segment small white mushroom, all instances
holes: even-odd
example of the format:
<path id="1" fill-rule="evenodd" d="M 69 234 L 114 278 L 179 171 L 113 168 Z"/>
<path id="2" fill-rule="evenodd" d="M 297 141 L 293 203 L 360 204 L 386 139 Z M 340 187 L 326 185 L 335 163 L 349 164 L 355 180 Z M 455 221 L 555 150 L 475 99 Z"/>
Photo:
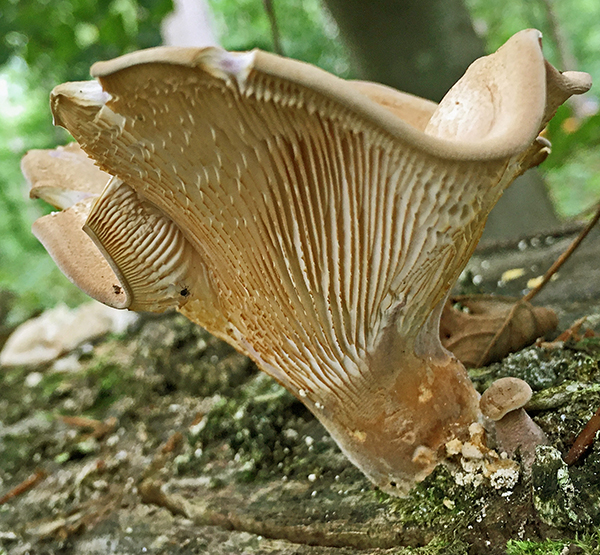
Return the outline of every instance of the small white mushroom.
<path id="1" fill-rule="evenodd" d="M 446 457 L 445 445 L 453 439 L 468 440 L 470 424 L 480 420 L 479 397 L 462 365 L 439 342 L 439 318 L 446 297 L 474 249 L 491 208 L 515 177 L 543 159 L 549 149 L 536 138 L 558 106 L 570 96 L 589 89 L 589 76 L 571 72 L 560 74 L 543 60 L 539 31 L 529 30 L 514 35 L 498 52 L 475 62 L 439 105 L 379 85 L 345 81 L 312 66 L 259 51 L 232 54 L 219 49 L 155 48 L 93 65 L 94 82 L 60 84 L 52 93 L 51 104 L 56 124 L 67 128 L 85 151 L 112 180 L 93 204 L 77 203 L 62 213 L 88 214 L 85 218 L 42 219 L 35 232 L 67 275 L 98 300 L 123 308 L 161 311 L 172 306 L 246 355 L 308 405 L 346 454 L 376 485 L 393 494 L 404 494 Z"/>
<path id="2" fill-rule="evenodd" d="M 512 457 L 519 451 L 525 468 L 530 470 L 535 458 L 535 446 L 549 443 L 547 437 L 541 429 L 529 416 L 523 407 L 528 403 L 532 395 L 531 387 L 523 380 L 513 377 L 507 377 L 496 380 L 483 394 L 480 401 L 480 407 L 483 415 L 495 422 L 495 437 L 500 451 L 506 452 L 508 456 Z"/>

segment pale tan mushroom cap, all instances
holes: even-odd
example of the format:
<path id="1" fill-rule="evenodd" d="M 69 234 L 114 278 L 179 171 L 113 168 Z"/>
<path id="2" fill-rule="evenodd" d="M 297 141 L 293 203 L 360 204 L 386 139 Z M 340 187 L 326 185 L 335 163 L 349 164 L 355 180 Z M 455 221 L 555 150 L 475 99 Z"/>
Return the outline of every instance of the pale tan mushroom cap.
<path id="1" fill-rule="evenodd" d="M 483 394 L 480 401 L 480 407 L 483 415 L 495 421 L 502 419 L 509 412 L 522 408 L 528 403 L 532 396 L 532 389 L 526 382 L 518 378 L 512 377 L 506 377 L 499 379 L 492 383 L 488 389 Z"/>
<path id="2" fill-rule="evenodd" d="M 84 228 L 102 253 L 125 296 L 122 307 L 160 311 L 172 306 L 249 356 L 306 403 L 331 432 L 347 455 L 383 488 L 395 482 L 402 491 L 434 468 L 440 448 L 479 417 L 477 395 L 462 367 L 442 348 L 439 338 L 439 317 L 444 298 L 475 248 L 490 209 L 515 177 L 546 156 L 548 145 L 535 140 L 548 117 L 565 98 L 589 86 L 580 75 L 559 74 L 543 61 L 537 30 L 518 33 L 495 54 L 475 62 L 439 106 L 376 84 L 344 81 L 310 65 L 258 51 L 232 54 L 219 49 L 156 48 L 93 65 L 94 82 L 60 84 L 52 93 L 51 104 L 56 124 L 66 127 L 89 156 L 113 178 L 93 205 L 73 205 L 89 211 Z M 77 281 L 78 262 L 55 240 L 49 249 Z M 117 307 L 110 279 L 96 288 L 112 288 L 96 297 Z M 86 290 L 94 291 L 94 275 L 86 276 Z"/>
<path id="3" fill-rule="evenodd" d="M 100 195 L 108 182 L 111 176 L 98 168 L 94 163 L 81 149 L 77 143 L 71 143 L 65 146 L 50 150 L 33 150 L 28 152 L 22 160 L 21 165 L 22 172 L 30 185 L 30 198 L 41 198 L 56 208 L 65 209 L 82 200 Z"/>
<path id="4" fill-rule="evenodd" d="M 378 85 L 346 82 L 312 66 L 258 51 L 234 55 L 218 49 L 156 48 L 93 65 L 92 73 L 100 83 L 66 83 L 53 91 L 52 106 L 56 123 L 66 127 L 101 168 L 137 194 L 140 218 L 175 225 L 187 245 L 181 252 L 194 253 L 205 284 L 186 301 L 189 316 L 250 355 L 293 390 L 314 390 L 363 375 L 368 353 L 373 353 L 391 322 L 412 347 L 418 344 L 437 349 L 437 320 L 425 325 L 470 256 L 490 210 L 506 186 L 532 162 L 530 152 L 544 149 L 534 141 L 547 113 L 546 90 L 561 89 L 553 97 L 581 91 L 585 85 L 547 72 L 536 30 L 517 34 L 495 54 L 476 61 L 434 112 L 432 104 Z M 150 269 L 146 252 L 124 226 L 113 226 L 99 216 L 97 202 L 86 229 L 103 251 L 128 295 L 137 264 L 142 276 L 161 275 L 178 289 L 187 270 Z M 118 211 L 120 198 L 105 191 L 101 198 L 106 214 Z M 151 305 L 150 285 L 144 290 L 138 277 L 140 300 L 131 297 L 129 306 Z M 397 116 L 417 112 L 408 124 Z M 152 233 L 145 244 L 161 245 Z M 165 293 L 174 306 L 184 305 Z"/>

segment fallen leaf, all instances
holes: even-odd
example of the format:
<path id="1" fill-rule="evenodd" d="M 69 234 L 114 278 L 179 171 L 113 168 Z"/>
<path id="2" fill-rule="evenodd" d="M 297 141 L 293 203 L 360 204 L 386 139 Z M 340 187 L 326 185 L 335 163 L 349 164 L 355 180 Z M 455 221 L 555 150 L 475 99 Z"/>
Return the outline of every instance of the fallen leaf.
<path id="1" fill-rule="evenodd" d="M 7 340 L 0 353 L 0 366 L 38 366 L 49 362 L 74 349 L 81 344 L 95 339 L 110 332 L 121 333 L 137 320 L 138 316 L 128 311 L 122 311 L 94 302 L 85 303 L 73 309 L 61 304 L 26 322 L 17 327 Z"/>
<path id="2" fill-rule="evenodd" d="M 501 279 L 502 282 L 508 282 L 517 279 L 525 274 L 525 270 L 522 268 L 512 268 L 514 269 L 507 270 L 502 274 Z"/>
<path id="3" fill-rule="evenodd" d="M 440 329 L 442 344 L 456 356 L 467 367 L 480 367 L 502 359 L 507 355 L 533 343 L 536 339 L 545 335 L 557 327 L 558 319 L 553 310 L 542 307 L 536 307 L 525 301 L 507 297 L 484 295 L 452 296 L 446 304 L 442 313 Z"/>

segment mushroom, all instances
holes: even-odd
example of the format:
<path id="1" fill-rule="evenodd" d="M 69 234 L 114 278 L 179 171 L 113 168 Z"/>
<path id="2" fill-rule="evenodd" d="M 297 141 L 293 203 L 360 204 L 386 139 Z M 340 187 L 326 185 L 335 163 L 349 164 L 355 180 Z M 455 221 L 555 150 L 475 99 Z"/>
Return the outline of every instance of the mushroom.
<path id="1" fill-rule="evenodd" d="M 475 62 L 439 105 L 376 84 L 345 81 L 307 64 L 262 52 L 230 53 L 217 48 L 154 48 L 93 65 L 94 81 L 59 85 L 50 96 L 55 123 L 68 129 L 82 148 L 111 179 L 94 203 L 78 203 L 52 218 L 35 223 L 34 231 L 67 276 L 98 300 L 124 309 L 162 311 L 171 306 L 247 355 L 307 405 L 347 455 L 378 487 L 402 496 L 444 459 L 446 442 L 469 438 L 469 425 L 480 420 L 479 398 L 462 365 L 439 342 L 439 319 L 446 296 L 475 248 L 489 211 L 514 178 L 548 155 L 547 143 L 536 138 L 558 106 L 571 95 L 585 92 L 591 84 L 586 73 L 559 73 L 543 59 L 538 31 L 528 30 L 515 35 L 498 52 Z M 68 212 L 88 213 L 81 231 L 79 216 L 68 217 Z"/>
<path id="2" fill-rule="evenodd" d="M 35 185 L 30 190 L 30 198 L 41 198 L 56 208 L 62 210 L 88 198 L 99 196 L 109 180 L 110 176 L 98 168 L 94 163 L 81 149 L 77 143 L 71 143 L 65 146 L 50 150 L 33 150 L 28 152 L 22 163 L 22 171 L 29 182 Z"/>
<path id="3" fill-rule="evenodd" d="M 526 469 L 530 469 L 535 459 L 535 449 L 537 445 L 544 445 L 548 443 L 546 435 L 536 423 L 532 420 L 524 409 L 524 407 L 532 397 L 532 389 L 525 381 L 514 377 L 506 377 L 497 380 L 484 392 L 480 400 L 480 408 L 483 415 L 493 421 L 496 441 L 500 450 L 506 452 L 509 457 L 513 457 L 520 450 L 523 465 Z"/>

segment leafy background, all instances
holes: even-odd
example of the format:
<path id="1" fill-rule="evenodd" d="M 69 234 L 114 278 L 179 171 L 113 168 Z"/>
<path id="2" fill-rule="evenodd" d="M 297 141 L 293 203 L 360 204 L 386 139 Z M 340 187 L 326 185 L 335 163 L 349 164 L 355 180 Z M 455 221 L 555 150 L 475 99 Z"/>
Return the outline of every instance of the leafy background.
<path id="1" fill-rule="evenodd" d="M 62 81 L 87 79 L 89 67 L 94 61 L 111 58 L 129 51 L 161 44 L 160 23 L 173 8 L 170 0 L 0 0 L 0 293 L 9 292 L 16 300 L 5 324 L 22 320 L 26 316 L 62 301 L 72 306 L 82 301 L 85 297 L 65 279 L 30 232 L 31 222 L 49 209 L 40 202 L 28 200 L 26 186 L 19 167 L 21 157 L 31 148 L 48 148 L 69 141 L 68 135 L 61 129 L 53 127 L 47 99 L 51 89 Z M 600 115 L 593 115 L 582 121 L 574 121 L 570 108 L 562 108 L 548 130 L 554 153 L 542 168 L 558 211 L 564 218 L 576 216 L 595 204 L 600 196 Z M 352 77 L 348 54 L 341 43 L 335 23 L 318 0 L 273 0 L 283 50 L 286 55 L 313 63 L 343 77 Z M 534 26 L 545 33 L 545 54 L 554 65 L 561 68 L 561 59 L 554 43 L 548 17 L 549 0 L 506 0 L 500 3 L 483 0 L 467 0 L 475 27 L 486 39 L 489 52 L 494 50 L 520 29 Z M 245 50 L 257 47 L 273 51 L 273 33 L 263 0 L 208 0 L 214 17 L 213 23 L 222 45 L 230 50 Z M 596 83 L 600 81 L 600 24 L 600 3 L 596 0 L 565 0 L 552 5 L 554 13 L 581 69 L 590 72 Z M 591 95 L 588 106 L 592 112 L 597 102 Z"/>

